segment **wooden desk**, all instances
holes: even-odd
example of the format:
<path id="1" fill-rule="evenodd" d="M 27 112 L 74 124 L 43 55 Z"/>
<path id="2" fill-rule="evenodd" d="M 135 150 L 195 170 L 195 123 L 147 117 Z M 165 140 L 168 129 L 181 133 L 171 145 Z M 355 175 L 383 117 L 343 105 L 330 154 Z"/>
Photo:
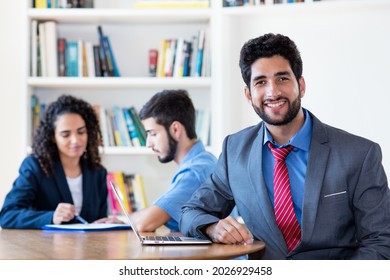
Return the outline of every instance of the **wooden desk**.
<path id="1" fill-rule="evenodd" d="M 86 259 L 90 260 L 123 259 L 201 259 L 229 259 L 244 255 L 258 252 L 264 249 L 265 245 L 260 241 L 255 241 L 253 245 L 225 245 L 221 244 L 203 245 L 193 245 L 169 246 L 165 245 L 153 246 L 142 246 L 138 241 L 133 231 L 126 230 L 114 231 L 90 232 L 85 233 L 79 232 L 53 232 L 38 230 L 26 230 L 2 229 L 0 232 L 0 259 L 21 259 L 28 260 L 39 259 L 48 260 L 52 259 L 63 260 L 74 260 Z"/>

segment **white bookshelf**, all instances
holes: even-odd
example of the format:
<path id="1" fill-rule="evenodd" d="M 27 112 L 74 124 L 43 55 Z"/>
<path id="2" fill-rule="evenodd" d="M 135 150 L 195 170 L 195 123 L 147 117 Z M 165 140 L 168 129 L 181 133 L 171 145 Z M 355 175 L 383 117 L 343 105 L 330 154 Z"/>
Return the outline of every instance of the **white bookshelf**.
<path id="1" fill-rule="evenodd" d="M 97 44 L 99 40 L 97 26 L 101 25 L 105 34 L 109 37 L 121 77 L 98 77 L 94 78 L 64 77 L 33 77 L 27 75 L 23 97 L 26 114 L 23 118 L 25 130 L 24 141 L 27 153 L 31 152 L 31 130 L 30 99 L 33 94 L 37 95 L 41 102 L 49 103 L 62 94 L 71 94 L 84 99 L 92 104 L 98 104 L 111 109 L 114 105 L 125 106 L 133 106 L 138 110 L 155 93 L 164 89 L 187 89 L 196 107 L 211 110 L 213 87 L 212 77 L 208 76 L 203 77 L 159 78 L 148 77 L 148 49 L 159 48 L 159 39 L 181 37 L 188 39 L 197 34 L 199 29 L 206 29 L 210 47 L 212 43 L 212 28 L 211 23 L 212 9 L 132 9 L 132 1 L 102 1 L 96 0 L 94 9 L 35 9 L 29 6 L 31 1 L 26 5 L 27 32 L 26 45 L 28 54 L 30 43 L 30 25 L 32 20 L 43 21 L 56 21 L 57 37 L 64 37 L 68 40 L 76 40 L 80 38 Z M 137 173 L 143 176 L 149 202 L 154 201 L 163 191 L 169 187 L 170 181 L 176 167 L 174 163 L 161 165 L 151 150 L 145 147 L 102 147 L 100 150 L 104 164 L 109 171 L 122 171 L 126 173 Z M 213 141 L 211 146 L 206 148 L 212 152 Z M 29 58 L 25 67 L 29 69 Z"/>
<path id="2" fill-rule="evenodd" d="M 327 59 L 324 54 L 317 54 L 316 49 L 329 49 L 332 45 L 322 48 L 317 43 L 327 40 L 333 40 L 330 34 L 334 33 L 339 34 L 341 28 L 358 23 L 359 16 L 364 13 L 378 14 L 378 19 L 383 19 L 382 14 L 389 10 L 389 0 L 354 0 L 326 1 L 289 4 L 266 5 L 255 7 L 222 7 L 222 0 L 213 0 L 210 9 L 132 9 L 132 0 L 95 0 L 95 9 L 32 9 L 28 6 L 31 1 L 27 1 L 25 15 L 26 25 L 25 52 L 28 53 L 30 25 L 31 20 L 53 20 L 57 22 L 59 35 L 73 40 L 80 37 L 98 43 L 97 25 L 102 25 L 105 34 L 109 36 L 121 74 L 120 78 L 53 78 L 31 77 L 27 74 L 29 67 L 29 59 L 27 55 L 25 66 L 26 78 L 24 82 L 22 105 L 27 110 L 22 118 L 24 146 L 28 148 L 31 144 L 30 96 L 35 93 L 45 102 L 53 101 L 60 95 L 64 93 L 74 94 L 92 103 L 103 104 L 107 107 L 118 105 L 135 106 L 138 110 L 157 91 L 170 88 L 183 88 L 188 90 L 197 108 L 209 109 L 211 113 L 211 146 L 206 148 L 218 156 L 224 136 L 257 122 L 258 118 L 245 101 L 242 90 L 243 84 L 238 64 L 240 46 L 247 40 L 266 32 L 285 33 L 295 40 L 302 53 L 304 62 L 304 73 L 308 77 L 309 91 L 303 102 L 326 122 L 377 141 L 382 145 L 388 138 L 358 129 L 365 126 L 341 123 L 349 117 L 333 119 L 331 114 L 325 112 L 326 96 L 331 91 L 322 80 L 322 74 L 334 71 L 331 65 L 324 66 Z M 195 34 L 201 28 L 207 29 L 211 56 L 211 73 L 210 77 L 162 78 L 149 78 L 147 72 L 147 49 L 158 48 L 159 39 L 173 37 L 188 37 Z M 140 173 L 144 178 L 148 199 L 150 203 L 169 186 L 171 176 L 176 168 L 175 164 L 161 164 L 148 148 L 118 147 L 106 147 L 101 150 L 104 163 L 108 170 L 120 170 L 130 173 Z M 368 31 L 377 32 L 379 24 L 373 20 L 365 23 L 369 26 L 362 36 L 366 36 Z M 384 159 L 388 161 L 390 157 L 390 150 L 384 147 Z M 327 56 L 331 59 L 339 50 L 333 49 Z M 337 87 L 343 88 L 342 80 L 336 86 L 335 91 L 340 92 Z M 345 48 L 348 44 L 348 40 L 344 40 L 340 48 Z M 316 38 L 321 36 L 329 36 L 321 41 Z M 344 16 L 349 20 L 339 24 Z M 356 110 L 350 110 L 350 115 L 354 115 Z M 340 38 L 335 38 L 337 44 L 340 44 Z M 383 25 L 390 26 L 388 20 Z M 355 53 L 357 60 L 361 54 Z M 334 77 L 326 77 L 329 82 Z"/>

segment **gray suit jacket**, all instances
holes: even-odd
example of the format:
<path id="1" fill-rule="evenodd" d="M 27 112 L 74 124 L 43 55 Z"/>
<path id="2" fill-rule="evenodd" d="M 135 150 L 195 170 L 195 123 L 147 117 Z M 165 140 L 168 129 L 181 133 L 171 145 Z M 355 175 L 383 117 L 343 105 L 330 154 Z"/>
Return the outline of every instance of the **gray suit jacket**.
<path id="1" fill-rule="evenodd" d="M 262 152 L 263 134 L 262 123 L 226 137 L 216 169 L 210 177 L 198 190 L 184 207 L 180 225 L 181 230 L 184 235 L 196 236 L 205 238 L 201 228 L 228 216 L 235 205 L 254 238 L 265 242 L 266 248 L 262 257 L 269 259 L 390 259 L 390 191 L 382 164 L 381 150 L 378 144 L 324 124 L 310 113 L 313 119 L 313 129 L 305 182 L 302 219 L 302 240 L 295 249 L 289 253 L 282 235 L 276 224 L 274 211 L 268 195 L 262 172 Z"/>

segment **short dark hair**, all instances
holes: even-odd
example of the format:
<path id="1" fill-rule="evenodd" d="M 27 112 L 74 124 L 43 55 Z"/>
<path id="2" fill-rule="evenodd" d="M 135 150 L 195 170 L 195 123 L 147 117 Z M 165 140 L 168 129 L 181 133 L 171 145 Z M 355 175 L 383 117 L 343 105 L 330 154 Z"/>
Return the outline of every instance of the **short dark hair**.
<path id="1" fill-rule="evenodd" d="M 65 114 L 77 114 L 83 118 L 87 129 L 88 139 L 86 150 L 81 160 L 85 161 L 89 168 L 102 167 L 98 147 L 102 138 L 99 121 L 92 106 L 84 100 L 68 95 L 61 95 L 58 99 L 50 104 L 45 111 L 44 115 L 39 124 L 35 132 L 33 139 L 32 149 L 34 156 L 38 158 L 40 164 L 47 176 L 53 175 L 54 161 L 59 158 L 58 149 L 56 143 L 53 141 L 55 132 L 55 124 L 58 118 L 59 117 Z"/>
<path id="2" fill-rule="evenodd" d="M 195 127 L 195 121 L 196 115 L 194 106 L 186 90 L 178 89 L 180 90 L 164 90 L 155 94 L 141 109 L 139 115 L 141 120 L 144 120 L 148 118 L 154 118 L 157 124 L 163 125 L 168 132 L 169 128 L 174 121 L 178 121 L 185 127 L 186 133 L 189 139 L 197 138 Z"/>
<path id="3" fill-rule="evenodd" d="M 279 34 L 268 33 L 256 38 L 250 40 L 245 43 L 241 49 L 239 65 L 241 70 L 242 77 L 246 85 L 250 90 L 251 66 L 258 58 L 268 58 L 278 54 L 288 60 L 292 70 L 297 80 L 297 81 L 302 77 L 303 65 L 299 50 L 294 42 L 289 37 Z"/>

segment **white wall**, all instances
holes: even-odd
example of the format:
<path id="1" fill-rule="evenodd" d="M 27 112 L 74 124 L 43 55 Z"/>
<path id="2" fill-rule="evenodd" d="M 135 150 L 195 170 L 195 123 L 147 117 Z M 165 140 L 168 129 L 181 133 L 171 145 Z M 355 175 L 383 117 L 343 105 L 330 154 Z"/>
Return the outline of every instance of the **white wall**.
<path id="1" fill-rule="evenodd" d="M 389 85 L 390 47 L 390 2 L 372 1 L 377 4 L 373 8 L 368 5 L 369 1 L 365 1 L 366 5 L 355 5 L 349 6 L 348 2 L 338 6 L 324 4 L 324 9 L 298 9 L 288 10 L 282 8 L 271 14 L 235 16 L 235 20 L 227 22 L 226 31 L 231 34 L 230 43 L 226 42 L 226 52 L 224 56 L 228 60 L 224 68 L 232 72 L 226 75 L 225 94 L 230 96 L 227 106 L 225 131 L 229 133 L 236 131 L 244 127 L 258 122 L 259 118 L 245 101 L 243 93 L 243 84 L 238 65 L 239 52 L 244 42 L 250 39 L 269 32 L 285 34 L 295 41 L 301 52 L 304 66 L 304 75 L 307 85 L 306 95 L 302 100 L 303 106 L 311 111 L 324 122 L 370 139 L 380 144 L 383 152 L 383 163 L 387 174 L 390 175 L 390 139 L 389 118 L 390 90 Z"/>
<path id="2" fill-rule="evenodd" d="M 23 156 L 22 142 L 21 137 L 22 133 L 21 128 L 21 112 L 22 108 L 19 105 L 21 101 L 21 91 L 23 84 L 23 55 L 24 50 L 23 46 L 24 34 L 23 1 L 2 1 L 0 12 L 0 36 L 1 40 L 0 49 L 0 97 L 1 95 L 0 115 L 0 207 L 3 203 L 4 197 L 11 187 L 13 180 L 16 178 L 19 166 Z"/>

